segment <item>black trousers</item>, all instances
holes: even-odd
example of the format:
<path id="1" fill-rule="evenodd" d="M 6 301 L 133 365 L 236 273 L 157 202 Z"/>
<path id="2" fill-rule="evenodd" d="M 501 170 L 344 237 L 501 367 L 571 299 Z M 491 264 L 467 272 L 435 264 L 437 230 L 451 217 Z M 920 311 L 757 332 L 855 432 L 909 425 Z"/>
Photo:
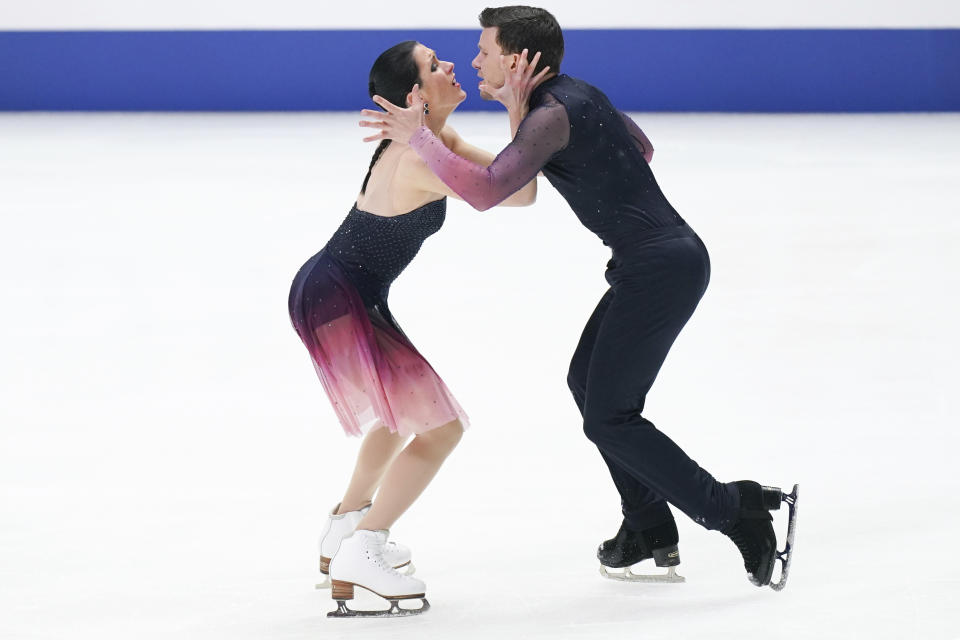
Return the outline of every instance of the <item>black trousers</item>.
<path id="1" fill-rule="evenodd" d="M 646 397 L 674 341 L 694 311 L 707 287 L 710 273 L 709 256 L 700 238 L 687 225 L 648 233 L 629 244 L 630 251 L 616 250 L 605 274 L 610 287 L 588 321 L 569 368 L 568 384 L 582 415 L 585 435 L 598 447 L 621 496 L 624 518 L 630 528 L 641 530 L 673 520 L 668 502 L 708 529 L 720 529 L 730 522 L 739 507 L 739 495 L 732 484 L 720 483 L 642 415 Z"/>

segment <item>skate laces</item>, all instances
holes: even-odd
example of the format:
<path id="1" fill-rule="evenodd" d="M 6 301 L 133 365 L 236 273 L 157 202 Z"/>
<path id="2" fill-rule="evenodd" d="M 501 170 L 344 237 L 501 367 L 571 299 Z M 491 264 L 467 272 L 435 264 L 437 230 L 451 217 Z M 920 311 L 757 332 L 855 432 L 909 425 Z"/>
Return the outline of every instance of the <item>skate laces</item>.
<path id="1" fill-rule="evenodd" d="M 757 550 L 748 533 L 743 530 L 739 525 L 735 525 L 727 534 L 738 548 L 744 560 L 745 569 L 750 573 L 753 573 L 759 561 Z"/>
<path id="2" fill-rule="evenodd" d="M 385 547 L 391 543 L 385 543 L 381 544 L 376 541 L 367 541 L 365 551 L 368 558 L 380 569 L 386 572 L 392 573 L 397 571 L 386 562 L 384 555 Z"/>

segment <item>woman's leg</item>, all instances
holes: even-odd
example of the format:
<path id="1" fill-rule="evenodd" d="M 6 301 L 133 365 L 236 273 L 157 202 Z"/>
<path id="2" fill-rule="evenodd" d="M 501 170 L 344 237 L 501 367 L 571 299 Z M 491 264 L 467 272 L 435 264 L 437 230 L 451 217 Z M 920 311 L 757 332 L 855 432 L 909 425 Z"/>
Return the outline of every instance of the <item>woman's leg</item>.
<path id="1" fill-rule="evenodd" d="M 386 427 L 380 427 L 369 432 L 362 443 L 351 479 L 337 512 L 342 513 L 358 510 L 371 503 L 373 496 L 389 466 L 405 443 L 406 437 L 390 432 Z"/>
<path id="2" fill-rule="evenodd" d="M 356 528 L 370 530 L 389 529 L 419 496 L 433 478 L 446 458 L 454 449 L 462 437 L 463 429 L 458 419 L 447 424 L 416 436 L 391 463 L 385 475 L 375 502 L 370 510 L 358 524 Z"/>

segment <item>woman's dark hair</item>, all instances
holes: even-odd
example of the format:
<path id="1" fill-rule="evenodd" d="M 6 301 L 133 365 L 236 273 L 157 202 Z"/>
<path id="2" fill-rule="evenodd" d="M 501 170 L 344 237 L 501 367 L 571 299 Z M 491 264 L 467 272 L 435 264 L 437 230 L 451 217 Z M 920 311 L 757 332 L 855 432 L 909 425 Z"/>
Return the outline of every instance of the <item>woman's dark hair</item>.
<path id="1" fill-rule="evenodd" d="M 527 6 L 507 6 L 484 9 L 478 17 L 482 28 L 498 27 L 497 42 L 504 54 L 521 53 L 525 47 L 528 51 L 528 62 L 539 51 L 541 55 L 535 73 L 549 65 L 551 73 L 559 73 L 561 63 L 564 53 L 564 41 L 562 31 L 554 16 L 544 9 Z"/>
<path id="2" fill-rule="evenodd" d="M 412 90 L 413 85 L 421 83 L 419 69 L 413 56 L 413 51 L 418 42 L 410 40 L 400 43 L 381 53 L 374 63 L 370 71 L 368 88 L 370 97 L 378 95 L 399 106 L 406 107 L 406 95 Z M 375 151 L 360 192 L 364 193 L 373 168 L 381 155 L 390 143 L 390 139 L 384 139 Z"/>

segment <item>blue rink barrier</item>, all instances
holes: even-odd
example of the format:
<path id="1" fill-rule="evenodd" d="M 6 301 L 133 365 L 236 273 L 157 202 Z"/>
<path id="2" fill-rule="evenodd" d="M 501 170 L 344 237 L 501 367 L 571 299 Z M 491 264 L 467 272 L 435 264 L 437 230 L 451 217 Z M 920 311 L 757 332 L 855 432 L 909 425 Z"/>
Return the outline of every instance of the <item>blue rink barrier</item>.
<path id="1" fill-rule="evenodd" d="M 416 39 L 437 50 L 440 58 L 455 61 L 458 79 L 469 94 L 462 109 L 499 109 L 479 99 L 471 63 L 480 30 L 415 30 L 123 31 L 0 31 L 0 110 L 183 111 L 270 111 L 357 110 L 368 105 L 367 76 L 372 62 L 381 51 L 401 40 Z M 825 112 L 960 111 L 960 29 L 661 29 L 585 30 L 565 30 L 567 52 L 561 71 L 597 84 L 620 109 L 642 111 Z"/>

